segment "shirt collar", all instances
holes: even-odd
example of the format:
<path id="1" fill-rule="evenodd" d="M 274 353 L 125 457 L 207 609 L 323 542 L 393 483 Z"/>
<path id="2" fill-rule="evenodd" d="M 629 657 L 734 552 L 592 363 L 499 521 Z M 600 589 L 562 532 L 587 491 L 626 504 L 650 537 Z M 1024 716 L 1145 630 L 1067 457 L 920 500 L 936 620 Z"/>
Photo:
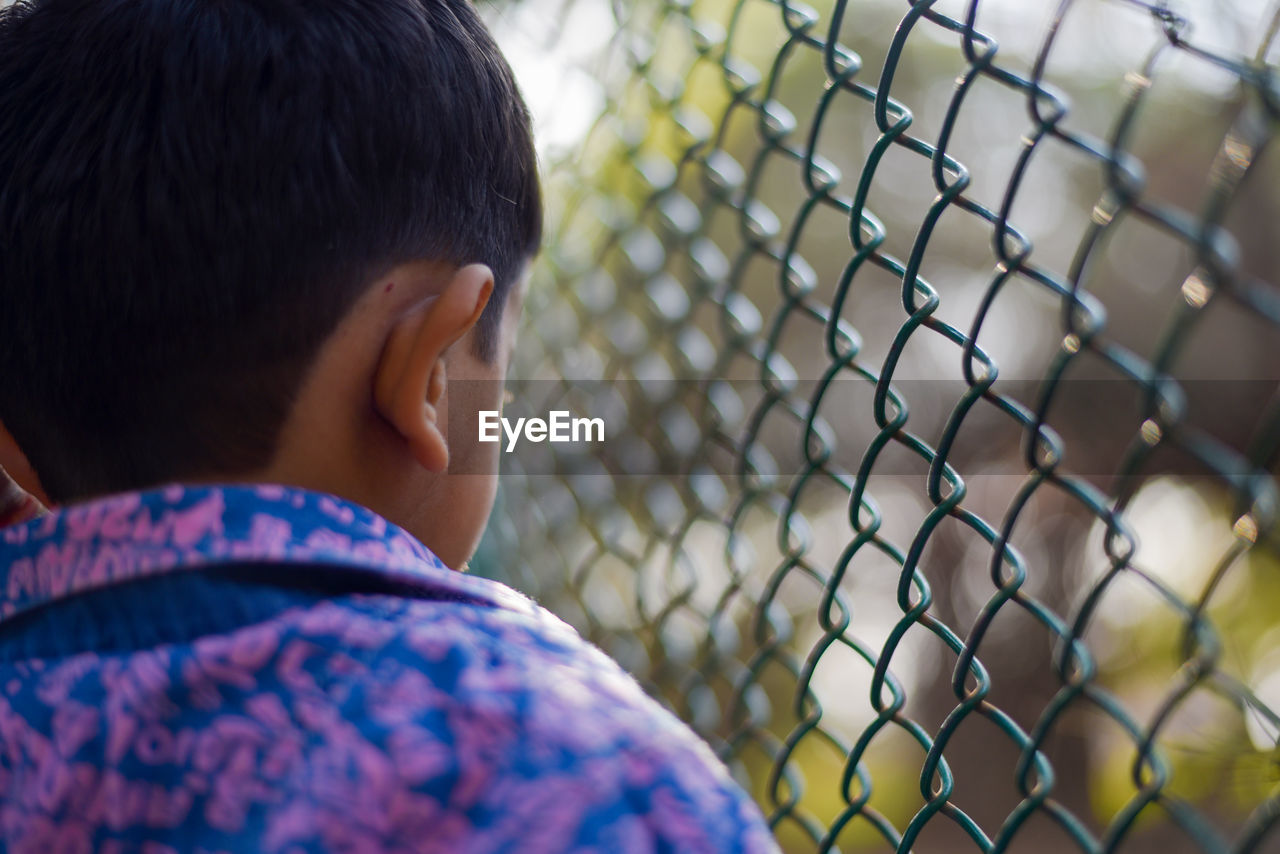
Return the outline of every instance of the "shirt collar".
<path id="1" fill-rule="evenodd" d="M 280 486 L 172 486 L 141 492 L 125 493 L 66 507 L 25 523 L 0 529 L 0 620 L 8 619 L 54 600 L 145 577 L 241 563 L 321 565 L 368 573 L 433 594 L 446 593 L 485 604 L 527 611 L 533 607 L 528 599 L 500 584 L 450 570 L 417 539 L 368 509 L 331 495 Z"/>

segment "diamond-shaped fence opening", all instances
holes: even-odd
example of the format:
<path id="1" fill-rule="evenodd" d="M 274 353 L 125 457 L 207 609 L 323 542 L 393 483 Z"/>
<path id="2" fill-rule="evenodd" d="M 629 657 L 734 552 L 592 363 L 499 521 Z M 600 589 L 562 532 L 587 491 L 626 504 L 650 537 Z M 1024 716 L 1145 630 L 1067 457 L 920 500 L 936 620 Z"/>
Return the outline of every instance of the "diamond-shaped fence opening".
<path id="1" fill-rule="evenodd" d="M 1271 143 L 1280 113 L 1276 3 L 1248 0 L 1151 3 L 1134 0 L 829 0 L 811 5 L 780 0 L 508 0 L 487 10 L 532 105 L 544 154 L 550 233 L 529 297 L 511 382 L 513 416 L 562 409 L 603 422 L 604 442 L 527 446 L 505 457 L 500 508 L 478 566 L 526 590 L 602 646 L 711 743 L 758 801 L 786 851 L 1280 851 L 1280 558 L 1276 476 L 1280 446 L 1280 160 Z"/>

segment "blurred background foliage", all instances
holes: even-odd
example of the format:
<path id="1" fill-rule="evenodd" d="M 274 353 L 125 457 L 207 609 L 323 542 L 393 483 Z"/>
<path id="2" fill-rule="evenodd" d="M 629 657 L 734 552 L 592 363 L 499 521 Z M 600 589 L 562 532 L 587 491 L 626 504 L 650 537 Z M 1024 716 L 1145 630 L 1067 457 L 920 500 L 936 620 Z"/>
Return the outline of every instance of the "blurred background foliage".
<path id="1" fill-rule="evenodd" d="M 1276 521 L 1280 404 L 1280 157 L 1270 145 L 1278 115 L 1276 3 L 1253 0 L 1148 3 L 1137 0 L 817 0 L 506 0 L 484 8 L 532 107 L 544 165 L 549 227 L 509 384 L 516 416 L 566 409 L 606 420 L 607 443 L 566 450 L 527 445 L 505 457 L 499 508 L 474 568 L 530 593 L 609 652 L 713 745 L 759 802 L 786 851 L 1280 851 L 1280 562 Z"/>

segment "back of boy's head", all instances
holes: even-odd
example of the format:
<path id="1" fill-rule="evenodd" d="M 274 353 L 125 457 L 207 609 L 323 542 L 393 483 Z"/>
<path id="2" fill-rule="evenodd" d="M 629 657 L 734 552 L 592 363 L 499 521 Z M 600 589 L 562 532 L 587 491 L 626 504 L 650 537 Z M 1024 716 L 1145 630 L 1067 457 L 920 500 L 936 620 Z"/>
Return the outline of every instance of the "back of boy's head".
<path id="1" fill-rule="evenodd" d="M 300 382 L 325 340 L 372 281 L 399 263 L 416 259 L 488 264 L 495 274 L 495 292 L 477 328 L 481 356 L 492 358 L 506 293 L 541 239 L 541 207 L 528 115 L 505 61 L 466 0 L 37 0 L 0 10 L 0 417 L 29 458 L 50 498 L 61 501 L 171 481 L 250 471 L 268 463 Z"/>

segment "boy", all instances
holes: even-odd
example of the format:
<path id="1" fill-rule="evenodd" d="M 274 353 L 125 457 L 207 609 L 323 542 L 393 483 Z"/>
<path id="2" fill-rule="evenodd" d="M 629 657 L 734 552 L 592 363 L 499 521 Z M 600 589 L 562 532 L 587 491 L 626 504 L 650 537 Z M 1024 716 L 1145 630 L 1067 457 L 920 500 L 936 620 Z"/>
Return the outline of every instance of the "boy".
<path id="1" fill-rule="evenodd" d="M 58 511 L 0 530 L 0 835 L 7 850 L 358 851 L 773 851 L 762 818 L 703 745 L 616 666 L 544 611 L 505 587 L 458 573 L 476 545 L 495 494 L 496 448 L 450 432 L 444 413 L 498 409 L 528 264 L 541 238 L 540 199 L 528 118 L 507 66 L 472 9 L 461 0 L 37 0 L 0 11 L 0 413 Z"/>

